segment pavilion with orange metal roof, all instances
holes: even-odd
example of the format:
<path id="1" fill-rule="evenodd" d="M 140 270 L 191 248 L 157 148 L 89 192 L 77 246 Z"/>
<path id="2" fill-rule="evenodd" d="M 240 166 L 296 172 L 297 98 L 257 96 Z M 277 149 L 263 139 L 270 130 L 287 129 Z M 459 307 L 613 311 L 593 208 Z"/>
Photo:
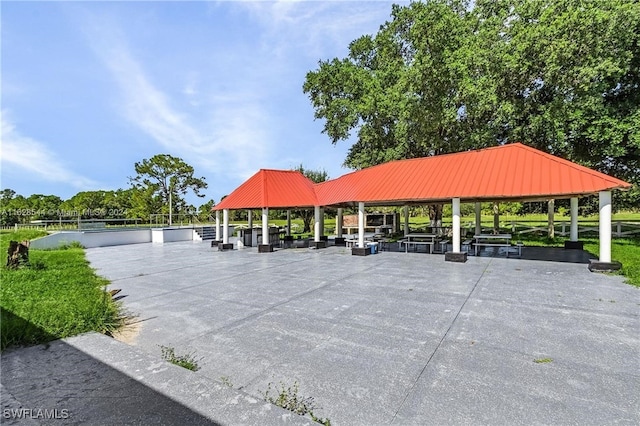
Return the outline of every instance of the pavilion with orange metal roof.
<path id="1" fill-rule="evenodd" d="M 228 230 L 228 211 L 240 209 L 262 209 L 262 221 L 263 235 L 268 235 L 268 209 L 315 208 L 314 243 L 321 247 L 321 212 L 324 207 L 338 208 L 338 234 L 341 230 L 342 207 L 358 206 L 358 248 L 365 248 L 364 233 L 365 206 L 405 206 L 405 224 L 409 205 L 452 203 L 452 251 L 445 254 L 445 260 L 466 261 L 466 253 L 461 252 L 460 203 L 476 203 L 476 231 L 479 227 L 480 201 L 535 201 L 570 198 L 571 214 L 570 241 L 578 241 L 578 198 L 599 193 L 599 235 L 600 243 L 599 262 L 594 269 L 611 269 L 611 190 L 628 190 L 632 184 L 519 143 L 513 143 L 484 149 L 421 158 L 393 161 L 349 173 L 316 185 L 297 171 L 261 170 L 226 197 L 216 207 L 216 228 L 219 235 L 219 211 L 223 212 L 223 244 L 229 249 Z M 260 251 L 272 251 L 269 246 Z M 290 232 L 290 214 L 287 230 Z"/>

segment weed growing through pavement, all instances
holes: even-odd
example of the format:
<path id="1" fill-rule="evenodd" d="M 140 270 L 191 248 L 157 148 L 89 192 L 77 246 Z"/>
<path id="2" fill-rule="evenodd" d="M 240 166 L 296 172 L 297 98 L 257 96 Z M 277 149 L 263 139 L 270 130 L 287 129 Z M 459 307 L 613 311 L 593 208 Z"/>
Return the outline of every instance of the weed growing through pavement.
<path id="1" fill-rule="evenodd" d="M 233 385 L 231 381 L 228 376 L 221 376 L 220 379 L 224 385 L 229 386 L 227 387 L 233 388 Z"/>
<path id="2" fill-rule="evenodd" d="M 318 409 L 312 397 L 303 397 L 298 395 L 299 386 L 297 380 L 290 386 L 286 386 L 282 381 L 280 384 L 280 389 L 276 397 L 271 393 L 273 392 L 272 383 L 269 383 L 267 389 L 264 393 L 264 398 L 266 401 L 292 412 L 301 415 L 309 415 L 313 421 L 326 426 L 330 426 L 332 422 L 327 418 L 321 418 L 314 415 L 313 410 Z"/>
<path id="3" fill-rule="evenodd" d="M 196 371 L 200 369 L 197 362 L 202 360 L 202 358 L 196 359 L 193 352 L 182 355 L 176 355 L 174 348 L 160 345 L 161 350 L 163 359 L 171 363 L 182 367 L 192 371 Z"/>
<path id="4" fill-rule="evenodd" d="M 538 359 L 534 359 L 533 362 L 536 363 L 540 364 L 541 363 L 549 363 L 553 362 L 553 359 L 549 358 L 540 358 Z"/>

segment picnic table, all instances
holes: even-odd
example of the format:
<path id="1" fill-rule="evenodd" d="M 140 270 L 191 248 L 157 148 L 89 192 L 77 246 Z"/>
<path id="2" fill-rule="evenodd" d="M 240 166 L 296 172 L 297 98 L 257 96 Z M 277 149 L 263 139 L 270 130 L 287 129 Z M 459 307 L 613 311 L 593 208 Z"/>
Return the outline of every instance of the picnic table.
<path id="1" fill-rule="evenodd" d="M 474 240 L 475 254 L 477 257 L 479 247 L 487 246 L 500 247 L 507 247 L 506 254 L 507 258 L 509 255 L 509 249 L 511 245 L 512 234 L 478 234 L 474 236 Z"/>
<path id="2" fill-rule="evenodd" d="M 357 246 L 359 239 L 359 235 L 357 234 L 348 234 L 348 236 L 345 240 L 345 245 L 349 248 Z M 373 242 L 374 240 L 374 234 L 372 233 L 365 233 L 364 238 L 365 244 L 365 246 L 367 242 Z"/>
<path id="3" fill-rule="evenodd" d="M 405 235 L 406 240 L 400 243 L 405 245 L 405 253 L 407 253 L 410 246 L 414 248 L 414 251 L 420 245 L 424 245 L 428 247 L 428 252 L 431 253 L 433 252 L 433 248 L 437 241 L 438 235 L 436 234 L 412 233 Z"/>

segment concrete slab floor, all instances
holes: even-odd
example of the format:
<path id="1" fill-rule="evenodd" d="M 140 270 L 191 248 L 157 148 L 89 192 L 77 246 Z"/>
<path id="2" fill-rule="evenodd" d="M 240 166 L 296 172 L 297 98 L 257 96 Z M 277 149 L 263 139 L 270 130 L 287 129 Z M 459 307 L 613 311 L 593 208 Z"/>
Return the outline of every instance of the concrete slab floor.
<path id="1" fill-rule="evenodd" d="M 182 242 L 87 249 L 87 257 L 99 274 L 113 281 L 111 288 L 122 288 L 123 306 L 140 319 L 138 333 L 129 343 L 146 352 L 159 355 L 159 345 L 174 346 L 177 352 L 194 352 L 201 360 L 202 374 L 212 378 L 227 378 L 235 387 L 259 399 L 270 384 L 299 382 L 299 395 L 313 397 L 318 407 L 316 415 L 329 418 L 334 425 L 413 424 L 640 424 L 640 290 L 622 282 L 624 277 L 590 273 L 584 263 L 556 262 L 502 257 L 470 256 L 465 264 L 445 262 L 443 256 L 420 253 L 386 252 L 364 257 L 352 256 L 350 250 L 340 246 L 320 250 L 291 249 L 259 254 L 256 248 L 219 252 L 207 242 Z"/>

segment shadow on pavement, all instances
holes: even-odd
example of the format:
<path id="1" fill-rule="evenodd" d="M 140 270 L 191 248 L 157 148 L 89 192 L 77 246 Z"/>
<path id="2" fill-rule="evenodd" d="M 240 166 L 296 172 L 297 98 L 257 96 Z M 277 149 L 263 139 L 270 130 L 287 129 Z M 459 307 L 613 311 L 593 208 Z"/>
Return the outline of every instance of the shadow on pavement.
<path id="1" fill-rule="evenodd" d="M 56 340 L 49 343 L 28 347 L 15 347 L 5 350 L 1 355 L 1 382 L 2 424 L 36 424 L 40 423 L 110 425 L 166 424 L 213 425 L 217 424 L 176 401 L 146 386 L 61 340 Z M 38 327 L 21 318 L 19 323 L 26 327 Z M 14 314 L 3 310 L 3 319 L 11 315 L 16 318 Z M 43 337 L 47 333 L 40 329 Z"/>

